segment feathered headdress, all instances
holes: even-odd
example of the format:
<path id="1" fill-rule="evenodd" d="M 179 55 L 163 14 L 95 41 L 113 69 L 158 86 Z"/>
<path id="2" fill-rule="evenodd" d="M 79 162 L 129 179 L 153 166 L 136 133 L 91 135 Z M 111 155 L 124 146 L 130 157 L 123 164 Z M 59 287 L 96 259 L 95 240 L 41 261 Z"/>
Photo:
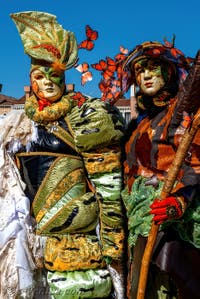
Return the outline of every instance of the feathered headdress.
<path id="1" fill-rule="evenodd" d="M 72 67 L 76 63 L 78 50 L 76 39 L 73 32 L 68 31 L 62 28 L 62 26 L 58 24 L 56 20 L 56 16 L 45 12 L 30 11 L 26 12 L 22 12 L 16 13 L 10 15 L 15 23 L 18 30 L 24 46 L 25 53 L 31 57 L 31 61 L 32 65 L 46 64 L 51 65 L 54 69 L 58 70 L 63 71 Z"/>
<path id="2" fill-rule="evenodd" d="M 123 64 L 122 68 L 124 72 L 124 81 L 122 85 L 124 85 L 124 89 L 127 90 L 131 84 L 135 81 L 133 69 L 134 64 L 139 60 L 143 58 L 156 58 L 164 61 L 169 63 L 174 66 L 180 82 L 184 81 L 187 75 L 193 61 L 193 59 L 184 55 L 180 50 L 174 47 L 174 42 L 172 43 L 165 41 L 164 44 L 156 41 L 152 42 L 153 41 L 148 41 L 136 46 L 128 55 L 126 59 Z"/>

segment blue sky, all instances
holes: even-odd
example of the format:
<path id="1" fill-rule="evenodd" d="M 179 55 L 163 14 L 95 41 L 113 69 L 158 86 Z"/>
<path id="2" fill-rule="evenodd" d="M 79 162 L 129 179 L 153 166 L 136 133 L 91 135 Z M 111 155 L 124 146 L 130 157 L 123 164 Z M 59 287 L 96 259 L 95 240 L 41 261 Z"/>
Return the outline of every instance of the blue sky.
<path id="1" fill-rule="evenodd" d="M 0 32 L 1 40 L 0 55 L 1 59 L 0 76 L 0 82 L 4 85 L 1 93 L 12 97 L 19 98 L 24 95 L 24 85 L 30 85 L 29 78 L 30 58 L 24 53 L 24 49 L 19 35 L 15 26 L 9 15 L 12 13 L 23 11 L 44 11 L 56 15 L 59 23 L 66 29 L 74 32 L 77 38 L 78 43 L 85 39 L 85 25 L 89 24 L 91 27 L 99 32 L 99 37 L 95 44 L 95 48 L 91 52 L 80 49 L 79 56 L 79 63 L 86 61 L 89 63 L 96 63 L 102 58 L 108 56 L 112 57 L 118 53 L 120 45 L 130 50 L 140 43 L 149 40 L 162 42 L 165 36 L 170 42 L 174 33 L 176 35 L 175 46 L 181 50 L 188 56 L 194 57 L 198 49 L 200 49 L 200 4 L 199 0 L 192 0 L 188 1 L 184 0 L 152 1 L 116 0 L 84 1 L 78 0 L 74 1 L 60 0 L 6 0 L 1 4 L 0 15 Z M 66 72 L 66 83 L 75 83 L 75 89 L 92 96 L 99 96 L 100 92 L 98 88 L 99 76 L 98 72 L 93 71 L 93 80 L 81 87 L 81 75 L 77 70 L 73 69 Z"/>

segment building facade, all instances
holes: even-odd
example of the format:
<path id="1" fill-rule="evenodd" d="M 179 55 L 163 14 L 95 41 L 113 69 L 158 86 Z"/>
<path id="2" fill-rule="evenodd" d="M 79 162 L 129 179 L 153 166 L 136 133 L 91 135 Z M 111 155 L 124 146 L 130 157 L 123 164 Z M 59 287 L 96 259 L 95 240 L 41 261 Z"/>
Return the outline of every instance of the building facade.
<path id="1" fill-rule="evenodd" d="M 24 105 L 26 98 L 30 97 L 31 93 L 32 93 L 31 88 L 30 86 L 24 86 L 24 95 L 19 99 L 18 99 L 1 94 L 0 95 L 0 119 L 4 118 L 10 110 L 14 109 L 16 110 L 20 110 L 24 108 Z M 131 111 L 131 101 L 132 99 L 131 99 L 122 98 L 117 101 L 116 106 L 120 111 L 125 120 L 126 123 L 128 124 L 131 119 L 134 115 L 133 111 Z M 72 84 L 67 84 L 66 87 L 68 91 L 73 91 L 74 89 L 74 85 Z"/>

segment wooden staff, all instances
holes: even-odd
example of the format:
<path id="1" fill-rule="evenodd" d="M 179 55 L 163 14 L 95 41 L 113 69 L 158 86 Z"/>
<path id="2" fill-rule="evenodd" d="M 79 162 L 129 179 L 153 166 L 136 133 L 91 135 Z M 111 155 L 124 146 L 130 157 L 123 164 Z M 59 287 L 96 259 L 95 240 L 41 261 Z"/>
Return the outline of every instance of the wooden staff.
<path id="1" fill-rule="evenodd" d="M 179 145 L 172 164 L 165 180 L 164 185 L 162 189 L 160 198 L 161 200 L 167 197 L 170 193 L 173 187 L 182 164 L 187 154 L 188 150 L 197 131 L 200 126 L 200 107 L 194 117 L 191 127 L 186 130 L 183 136 Z M 146 286 L 147 282 L 149 266 L 152 255 L 152 253 L 156 240 L 159 228 L 159 226 L 153 222 L 151 228 L 148 238 L 141 264 L 140 275 L 139 279 L 137 295 L 137 299 L 144 299 Z"/>

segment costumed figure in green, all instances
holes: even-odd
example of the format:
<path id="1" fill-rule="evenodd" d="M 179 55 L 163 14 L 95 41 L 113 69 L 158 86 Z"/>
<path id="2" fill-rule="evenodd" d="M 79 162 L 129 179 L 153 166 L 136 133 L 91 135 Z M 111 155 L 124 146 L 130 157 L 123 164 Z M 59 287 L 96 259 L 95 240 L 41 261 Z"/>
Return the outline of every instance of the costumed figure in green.
<path id="1" fill-rule="evenodd" d="M 31 58 L 30 76 L 32 95 L 26 99 L 24 111 L 11 111 L 1 123 L 1 179 L 2 183 L 1 200 L 1 222 L 0 226 L 1 244 L 0 264 L 1 272 L 1 285 L 0 290 L 1 298 L 70 298 L 116 298 L 121 299 L 125 298 L 124 292 L 122 263 L 124 243 L 124 217 L 120 193 L 122 181 L 120 140 L 123 134 L 123 121 L 118 109 L 96 98 L 91 98 L 76 92 L 66 92 L 65 71 L 77 63 L 77 42 L 73 33 L 64 29 L 57 22 L 55 16 L 44 12 L 17 12 L 11 16 L 16 25 L 23 43 L 25 51 Z"/>
<path id="2" fill-rule="evenodd" d="M 186 58 L 182 52 L 174 47 L 173 43 L 145 42 L 133 49 L 124 62 L 124 68 L 129 86 L 136 85 L 136 109 L 137 117 L 132 119 L 128 127 L 125 142 L 125 154 L 124 165 L 125 185 L 122 195 L 127 212 L 129 233 L 128 242 L 129 251 L 128 274 L 128 298 L 136 298 L 141 261 L 152 221 L 159 225 L 159 232 L 150 265 L 145 299 L 171 299 L 177 298 L 182 299 L 199 298 L 200 264 L 200 178 L 200 133 L 198 129 L 176 179 L 172 192 L 165 199 L 159 200 L 163 184 L 173 160 L 181 139 L 193 116 L 184 112 L 180 114 L 178 110 L 179 105 L 178 89 L 187 77 L 192 66 L 193 59 Z"/>

